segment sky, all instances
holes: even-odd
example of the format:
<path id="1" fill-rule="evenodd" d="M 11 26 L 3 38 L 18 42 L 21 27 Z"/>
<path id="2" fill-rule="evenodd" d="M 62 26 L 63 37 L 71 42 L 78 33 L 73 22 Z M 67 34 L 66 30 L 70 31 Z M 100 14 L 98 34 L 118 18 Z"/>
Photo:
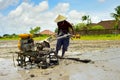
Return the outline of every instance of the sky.
<path id="1" fill-rule="evenodd" d="M 25 33 L 29 33 L 29 32 L 31 28 L 35 28 L 37 26 L 41 27 L 41 29 L 40 31 L 46 30 L 47 29 L 53 31 L 57 28 L 57 24 L 54 21 L 56 17 L 60 14 L 66 17 L 67 17 L 67 21 L 68 21 L 71 23 L 76 24 L 81 22 L 81 17 L 84 15 L 89 15 L 93 23 L 96 23 L 105 20 L 111 20 L 113 19 L 110 14 L 115 12 L 115 8 L 120 5 L 120 0 L 0 0 L 0 34 L 1 36 L 5 34 L 11 34 L 15 33 L 16 34 Z"/>

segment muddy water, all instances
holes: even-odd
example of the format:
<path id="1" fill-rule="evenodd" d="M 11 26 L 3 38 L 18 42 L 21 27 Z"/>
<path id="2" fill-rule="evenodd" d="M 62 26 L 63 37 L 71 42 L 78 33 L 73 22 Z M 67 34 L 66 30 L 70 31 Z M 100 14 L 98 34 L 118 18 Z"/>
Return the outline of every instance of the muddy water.
<path id="1" fill-rule="evenodd" d="M 15 68 L 11 59 L 6 59 L 0 58 L 0 80 L 22 80 L 21 75 L 19 73 L 18 75 L 17 68 Z"/>
<path id="2" fill-rule="evenodd" d="M 91 59 L 93 61 L 95 62 L 91 64 L 84 64 L 80 65 L 76 64 L 76 67 L 79 69 L 75 70 L 74 69 L 75 73 L 70 76 L 70 80 L 120 80 L 120 48 L 107 48 L 109 49 L 100 50 L 102 51 L 89 52 L 85 53 L 80 56 L 78 56 L 82 59 L 86 59 L 84 58 Z M 77 55 L 76 57 L 78 57 Z M 78 66 L 80 67 L 77 67 Z"/>
<path id="3" fill-rule="evenodd" d="M 120 80 L 120 41 L 72 41 L 70 45 L 69 49 L 65 55 L 65 57 L 73 57 L 83 59 L 90 59 L 95 62 L 86 64 L 79 62 L 68 60 L 60 60 L 60 65 L 55 66 L 44 70 L 43 69 L 39 69 L 35 67 L 31 69 L 26 69 L 18 67 L 19 66 L 14 67 L 12 58 L 12 54 L 16 51 L 18 51 L 18 49 L 16 45 L 17 43 L 17 41 L 0 41 L 0 80 Z M 55 47 L 55 43 L 53 43 L 52 45 L 53 49 Z M 61 54 L 61 50 L 59 54 L 60 56 Z"/>

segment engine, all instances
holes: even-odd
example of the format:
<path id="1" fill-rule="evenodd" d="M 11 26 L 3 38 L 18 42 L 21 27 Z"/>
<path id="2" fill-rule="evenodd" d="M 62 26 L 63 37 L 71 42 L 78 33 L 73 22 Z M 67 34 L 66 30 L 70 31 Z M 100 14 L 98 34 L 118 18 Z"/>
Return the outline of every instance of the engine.
<path id="1" fill-rule="evenodd" d="M 18 44 L 18 48 L 22 51 L 24 52 L 29 51 L 33 51 L 34 49 L 34 40 L 32 39 L 32 35 L 28 34 L 20 34 L 19 37 L 21 38 Z"/>

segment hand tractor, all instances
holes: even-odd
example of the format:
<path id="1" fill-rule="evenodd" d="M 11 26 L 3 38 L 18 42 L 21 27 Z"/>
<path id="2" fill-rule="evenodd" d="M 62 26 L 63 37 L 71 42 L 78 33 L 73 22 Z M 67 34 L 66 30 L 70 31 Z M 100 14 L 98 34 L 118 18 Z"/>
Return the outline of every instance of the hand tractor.
<path id="1" fill-rule="evenodd" d="M 34 41 L 32 37 L 32 35 L 28 34 L 21 34 L 19 35 L 20 39 L 18 45 L 18 49 L 19 47 L 20 51 L 15 53 L 17 53 L 17 58 L 18 66 L 23 67 L 27 67 L 25 66 L 31 65 L 32 68 L 33 65 L 37 65 L 39 69 L 40 68 L 45 69 L 49 67 L 50 66 L 54 65 L 58 65 L 59 63 L 58 56 L 57 58 L 56 53 L 54 49 L 52 48 L 50 48 L 50 46 L 49 42 L 45 41 L 43 41 L 39 43 L 34 43 Z"/>

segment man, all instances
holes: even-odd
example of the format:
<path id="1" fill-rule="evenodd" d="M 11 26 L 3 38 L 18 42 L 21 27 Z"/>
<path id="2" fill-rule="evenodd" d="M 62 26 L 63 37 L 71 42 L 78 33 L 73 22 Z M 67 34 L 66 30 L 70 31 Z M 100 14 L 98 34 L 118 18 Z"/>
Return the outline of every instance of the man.
<path id="1" fill-rule="evenodd" d="M 60 37 L 66 35 L 70 33 L 70 28 L 72 30 L 72 34 L 74 34 L 74 31 L 72 26 L 67 20 L 66 22 L 66 17 L 65 17 L 61 15 L 57 15 L 59 16 L 55 19 L 55 21 L 57 24 L 58 28 L 57 37 Z M 63 57 L 65 53 L 65 50 L 66 52 L 69 45 L 69 42 L 70 36 L 65 36 L 67 37 L 59 38 L 58 38 L 56 46 L 56 52 L 58 56 L 58 53 L 62 46 L 62 56 L 60 57 Z"/>

